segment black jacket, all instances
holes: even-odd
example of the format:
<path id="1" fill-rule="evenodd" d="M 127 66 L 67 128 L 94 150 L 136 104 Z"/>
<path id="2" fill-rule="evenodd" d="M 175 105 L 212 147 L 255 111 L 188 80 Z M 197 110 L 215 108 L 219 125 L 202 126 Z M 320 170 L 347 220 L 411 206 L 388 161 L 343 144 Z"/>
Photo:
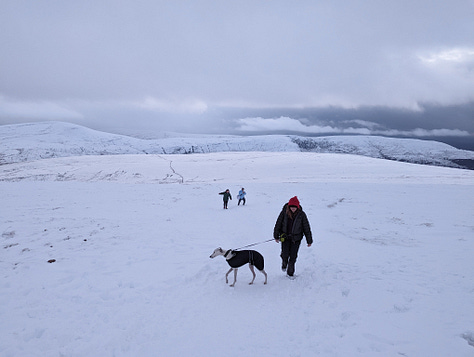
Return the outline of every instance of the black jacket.
<path id="1" fill-rule="evenodd" d="M 312 244 L 313 242 L 311 230 L 309 222 L 307 217 L 305 213 L 300 206 L 296 212 L 295 211 L 295 216 L 291 231 L 287 232 L 288 221 L 287 208 L 288 204 L 285 204 L 275 224 L 273 235 L 275 239 L 279 239 L 281 233 L 285 233 L 288 237 L 285 239 L 290 239 L 294 241 L 301 241 L 303 237 L 303 233 L 306 238 L 307 244 Z"/>

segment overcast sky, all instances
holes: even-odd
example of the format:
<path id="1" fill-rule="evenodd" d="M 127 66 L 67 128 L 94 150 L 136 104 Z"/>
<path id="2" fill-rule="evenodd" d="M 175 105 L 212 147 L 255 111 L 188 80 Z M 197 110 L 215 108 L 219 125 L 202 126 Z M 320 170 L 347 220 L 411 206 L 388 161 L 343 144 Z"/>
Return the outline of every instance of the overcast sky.
<path id="1" fill-rule="evenodd" d="M 329 1 L 305 0 L 244 0 L 143 1 L 89 0 L 74 1 L 40 0 L 0 0 L 0 124 L 45 120 L 63 120 L 107 131 L 137 132 L 174 131 L 244 134 L 293 131 L 309 134 L 372 133 L 386 135 L 467 136 L 474 134 L 474 0 L 333 0 Z"/>

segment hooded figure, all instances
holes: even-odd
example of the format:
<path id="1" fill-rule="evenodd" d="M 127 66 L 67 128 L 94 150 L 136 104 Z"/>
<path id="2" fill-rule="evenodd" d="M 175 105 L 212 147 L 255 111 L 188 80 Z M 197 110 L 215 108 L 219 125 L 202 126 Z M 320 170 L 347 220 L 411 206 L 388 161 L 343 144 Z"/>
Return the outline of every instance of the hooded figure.
<path id="1" fill-rule="evenodd" d="M 218 195 L 223 195 L 223 208 L 226 209 L 228 208 L 228 201 L 229 199 L 232 200 L 232 196 L 229 189 L 226 189 L 226 191 L 218 193 L 220 194 Z"/>
<path id="2" fill-rule="evenodd" d="M 294 275 L 295 268 L 299 247 L 304 235 L 306 239 L 307 245 L 309 248 L 313 242 L 310 225 L 307 217 L 300 204 L 298 199 L 295 195 L 283 207 L 279 215 L 275 224 L 273 235 L 276 242 L 281 242 L 282 270 L 287 272 L 287 275 L 291 277 Z"/>

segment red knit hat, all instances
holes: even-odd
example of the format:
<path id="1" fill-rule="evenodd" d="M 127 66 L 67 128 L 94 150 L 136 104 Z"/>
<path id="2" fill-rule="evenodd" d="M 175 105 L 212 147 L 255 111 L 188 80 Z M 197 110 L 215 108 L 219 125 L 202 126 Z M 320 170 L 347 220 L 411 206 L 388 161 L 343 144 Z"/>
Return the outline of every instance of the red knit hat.
<path id="1" fill-rule="evenodd" d="M 300 208 L 300 203 L 297 197 L 298 196 L 295 196 L 291 198 L 288 203 L 288 206 L 295 206 L 299 208 Z"/>

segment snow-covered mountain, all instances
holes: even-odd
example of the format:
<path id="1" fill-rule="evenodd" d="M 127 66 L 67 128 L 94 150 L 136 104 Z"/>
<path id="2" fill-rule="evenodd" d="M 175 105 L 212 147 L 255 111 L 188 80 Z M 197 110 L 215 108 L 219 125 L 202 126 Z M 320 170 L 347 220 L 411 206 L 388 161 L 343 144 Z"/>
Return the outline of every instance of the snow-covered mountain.
<path id="1" fill-rule="evenodd" d="M 175 135 L 158 139 L 141 139 L 128 136 L 107 133 L 68 123 L 58 122 L 35 123 L 0 126 L 0 165 L 49 158 L 89 155 L 154 154 L 178 154 L 228 152 L 249 152 L 253 151 L 274 152 L 292 152 L 345 153 L 412 163 L 461 168 L 474 168 L 474 152 L 458 149 L 446 144 L 433 141 L 366 136 L 334 136 L 313 138 L 290 135 L 242 136 L 203 136 Z"/>

